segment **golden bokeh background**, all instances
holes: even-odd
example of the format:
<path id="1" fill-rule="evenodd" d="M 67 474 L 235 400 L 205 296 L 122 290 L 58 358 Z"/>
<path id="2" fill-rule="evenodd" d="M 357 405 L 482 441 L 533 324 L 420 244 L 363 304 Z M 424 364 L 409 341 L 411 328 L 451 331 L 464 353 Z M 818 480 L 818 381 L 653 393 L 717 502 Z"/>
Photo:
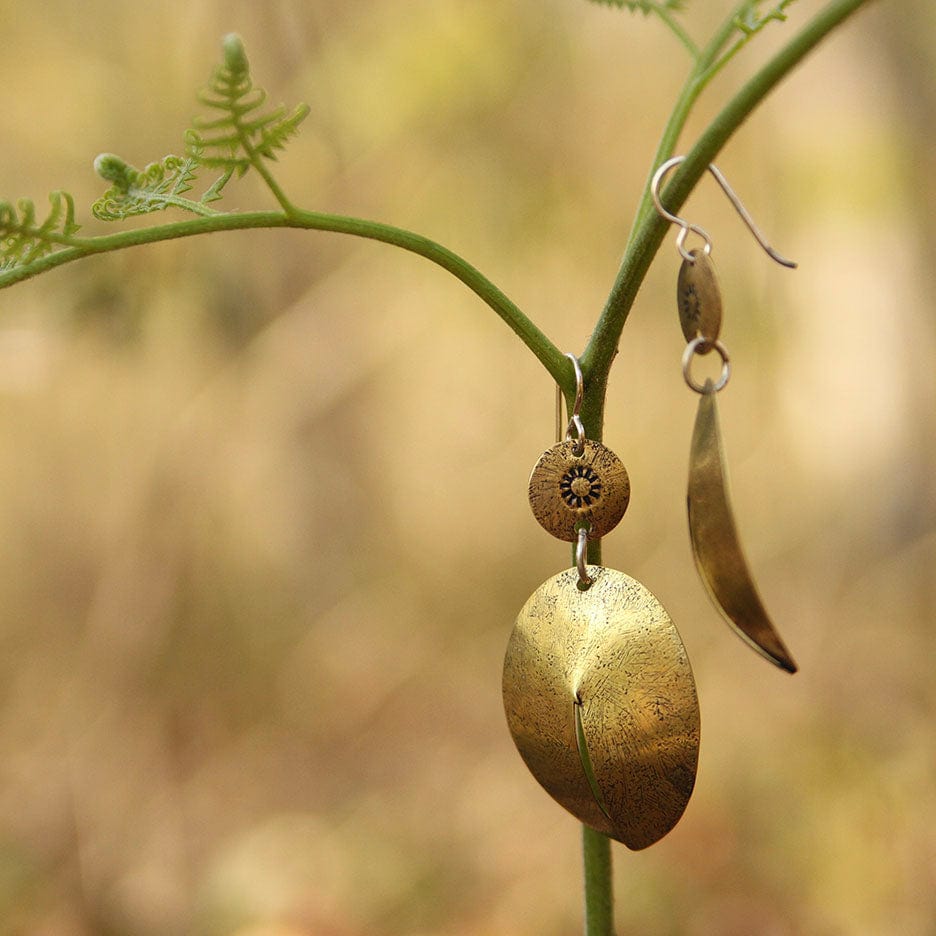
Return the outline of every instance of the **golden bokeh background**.
<path id="1" fill-rule="evenodd" d="M 515 614 L 538 584 L 568 564 L 568 550 L 537 527 L 526 503 L 527 472 L 554 435 L 553 386 L 542 368 L 494 315 L 459 283 L 423 260 L 384 246 L 328 234 L 282 231 L 221 234 L 86 260 L 0 293 L 0 936 L 570 936 L 581 931 L 579 828 L 529 777 L 507 733 L 499 697 L 502 655 Z M 685 209 L 714 235 L 735 374 L 720 403 L 736 511 L 752 569 L 802 672 L 791 678 L 758 658 L 720 622 L 693 570 L 684 513 L 686 462 L 696 399 L 682 382 L 674 294 L 678 259 L 669 237 L 637 301 L 612 374 L 606 440 L 627 464 L 634 490 L 629 516 L 605 542 L 605 562 L 644 581 L 677 621 L 695 669 L 702 709 L 701 773 L 685 818 L 662 843 L 636 855 L 615 845 L 618 936 L 931 936 L 936 930 L 936 323 L 933 295 L 936 14 L 928 0 L 879 0 L 823 45 L 735 135 L 718 162 L 778 249 L 801 262 L 793 274 L 765 258 L 709 178 Z M 44 199 L 56 187 L 74 192 L 86 233 L 105 229 L 88 211 L 103 187 L 90 166 L 96 153 L 114 150 L 138 166 L 177 150 L 227 31 L 243 34 L 256 78 L 277 102 L 308 101 L 313 111 L 275 172 L 298 205 L 394 222 L 437 238 L 486 272 L 566 351 L 581 351 L 611 284 L 658 135 L 689 63 L 661 23 L 575 0 L 359 0 L 28 3 L 3 1 L 1 197 Z M 705 93 L 686 140 L 820 2 L 799 0 L 786 26 L 773 25 Z M 270 206 L 270 195 L 250 176 L 229 188 L 229 207 Z M 685 20 L 700 37 L 729 4 L 695 2 Z"/>

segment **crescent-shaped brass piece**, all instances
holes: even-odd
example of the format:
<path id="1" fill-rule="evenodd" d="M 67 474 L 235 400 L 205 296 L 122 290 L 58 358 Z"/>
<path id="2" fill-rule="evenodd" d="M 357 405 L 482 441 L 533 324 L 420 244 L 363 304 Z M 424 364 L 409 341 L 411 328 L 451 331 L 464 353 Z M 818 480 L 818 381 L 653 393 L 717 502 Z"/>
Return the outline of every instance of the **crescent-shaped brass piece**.
<path id="1" fill-rule="evenodd" d="M 587 566 L 594 583 L 586 590 L 579 589 L 579 572 L 574 567 L 551 578 L 535 591 L 519 614 L 507 648 L 503 676 L 504 705 L 508 723 L 519 753 L 539 783 L 564 807 L 584 823 L 636 850 L 649 846 L 669 832 L 683 814 L 694 786 L 699 752 L 700 715 L 692 671 L 682 641 L 668 613 L 647 588 L 623 573 L 599 566 Z"/>
<path id="2" fill-rule="evenodd" d="M 728 495 L 727 473 L 718 421 L 715 386 L 709 379 L 702 390 L 691 445 L 688 491 L 688 508 L 690 537 L 698 571 L 713 601 L 726 619 L 744 639 L 763 655 L 787 672 L 794 673 L 798 669 L 767 614 L 756 588 L 742 551 Z"/>

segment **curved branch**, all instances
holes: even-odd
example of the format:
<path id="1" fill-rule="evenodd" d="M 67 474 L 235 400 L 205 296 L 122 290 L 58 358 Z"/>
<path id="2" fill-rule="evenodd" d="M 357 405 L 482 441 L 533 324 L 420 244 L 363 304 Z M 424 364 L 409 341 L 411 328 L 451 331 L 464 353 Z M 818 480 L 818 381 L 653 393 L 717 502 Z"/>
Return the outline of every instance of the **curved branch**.
<path id="1" fill-rule="evenodd" d="M 493 309 L 538 358 L 553 378 L 565 388 L 575 387 L 569 362 L 552 342 L 495 284 L 469 263 L 449 249 L 422 235 L 391 226 L 353 218 L 306 211 L 297 209 L 287 221 L 287 225 L 350 234 L 391 244 L 424 257 L 454 275 Z"/>
<path id="2" fill-rule="evenodd" d="M 457 254 L 427 237 L 389 225 L 350 217 L 320 213 L 293 208 L 288 215 L 276 210 L 216 215 L 89 238 L 72 237 L 67 239 L 67 246 L 30 263 L 0 272 L 0 289 L 7 287 L 67 263 L 93 255 L 150 243 L 220 231 L 262 228 L 292 228 L 342 233 L 387 243 L 424 257 L 452 274 L 490 306 L 530 349 L 556 381 L 566 388 L 572 385 L 569 362 L 544 333 L 487 277 Z"/>

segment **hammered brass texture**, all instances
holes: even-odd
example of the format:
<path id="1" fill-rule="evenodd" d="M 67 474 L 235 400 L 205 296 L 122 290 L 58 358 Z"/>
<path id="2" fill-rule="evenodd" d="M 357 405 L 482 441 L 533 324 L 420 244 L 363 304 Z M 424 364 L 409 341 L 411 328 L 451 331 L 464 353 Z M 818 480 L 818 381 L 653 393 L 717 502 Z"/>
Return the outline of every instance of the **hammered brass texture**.
<path id="1" fill-rule="evenodd" d="M 626 511 L 630 496 L 630 482 L 624 465 L 612 451 L 600 443 L 585 439 L 581 456 L 574 454 L 578 441 L 561 442 L 545 452 L 533 468 L 529 483 L 529 500 L 534 515 L 539 523 L 554 536 L 568 542 L 576 541 L 578 528 L 587 525 L 590 539 L 602 537 L 615 527 Z"/>
<path id="2" fill-rule="evenodd" d="M 693 674 L 681 638 L 665 609 L 647 588 L 622 572 L 598 566 L 587 566 L 594 583 L 585 591 L 580 590 L 578 569 L 572 568 L 550 578 L 533 593 L 519 614 L 509 641 L 503 671 L 503 697 L 508 724 L 519 752 L 536 779 L 555 800 L 584 823 L 636 850 L 650 846 L 671 830 L 685 810 L 695 783 L 700 735 L 700 716 Z"/>
<path id="3" fill-rule="evenodd" d="M 725 618 L 747 642 L 767 658 L 786 671 L 794 673 L 797 667 L 764 608 L 742 551 L 728 495 L 727 473 L 718 419 L 715 386 L 708 380 L 701 395 L 691 445 L 688 491 L 688 508 L 690 537 L 697 567 L 710 596 Z"/>
<path id="4" fill-rule="evenodd" d="M 681 327 L 687 342 L 699 337 L 704 338 L 707 344 L 698 351 L 702 354 L 708 353 L 720 334 L 722 318 L 722 300 L 714 267 L 710 258 L 703 250 L 695 249 L 689 252 L 694 261 L 684 260 L 679 271 L 677 283 L 677 302 Z"/>

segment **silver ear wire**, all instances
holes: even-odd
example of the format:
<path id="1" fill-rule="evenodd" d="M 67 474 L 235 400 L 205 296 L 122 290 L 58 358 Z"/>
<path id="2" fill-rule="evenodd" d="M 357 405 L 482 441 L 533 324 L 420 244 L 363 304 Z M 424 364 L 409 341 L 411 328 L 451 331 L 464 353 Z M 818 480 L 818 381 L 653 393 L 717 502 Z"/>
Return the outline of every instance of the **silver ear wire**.
<path id="1" fill-rule="evenodd" d="M 670 170 L 685 161 L 686 155 L 671 157 L 655 171 L 650 184 L 651 196 L 655 207 L 660 216 L 681 228 L 676 240 L 677 249 L 684 259 L 691 263 L 694 259 L 685 247 L 686 236 L 691 232 L 699 236 L 704 242 L 703 251 L 707 254 L 711 253 L 712 242 L 710 237 L 704 229 L 688 222 L 666 210 L 661 201 L 660 190 L 663 179 Z M 796 268 L 797 263 L 783 257 L 769 245 L 744 206 L 723 175 L 714 164 L 709 164 L 708 168 L 746 225 L 760 245 L 773 260 L 787 268 Z"/>
<path id="2" fill-rule="evenodd" d="M 584 395 L 584 379 L 578 358 L 569 352 L 564 355 L 572 362 L 576 380 L 576 390 L 573 407 L 565 436 L 566 440 L 575 442 L 575 454 L 579 457 L 584 449 L 585 439 L 585 432 L 580 413 Z"/>

